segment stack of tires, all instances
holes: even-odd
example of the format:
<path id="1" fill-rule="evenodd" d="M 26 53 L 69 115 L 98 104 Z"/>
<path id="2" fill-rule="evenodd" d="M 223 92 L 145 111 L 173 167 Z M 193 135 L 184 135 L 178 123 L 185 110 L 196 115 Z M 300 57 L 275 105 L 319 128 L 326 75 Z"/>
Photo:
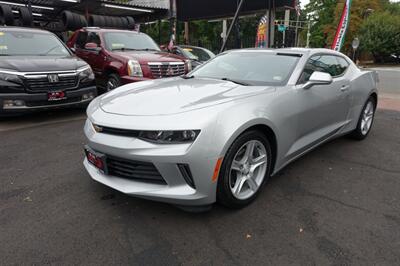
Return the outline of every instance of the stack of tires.
<path id="1" fill-rule="evenodd" d="M 10 6 L 6 5 L 0 5 L 0 25 L 2 26 L 4 25 L 13 26 L 15 22 L 14 19 L 14 15 Z"/>
<path id="2" fill-rule="evenodd" d="M 65 30 L 75 31 L 76 30 L 87 26 L 87 22 L 86 18 L 82 15 L 70 12 L 71 11 L 63 11 L 61 15 L 61 22 Z"/>
<path id="3" fill-rule="evenodd" d="M 18 11 L 18 17 L 16 20 L 14 14 L 10 6 L 8 5 L 0 5 L 0 25 L 15 26 L 32 26 L 33 22 L 33 18 L 32 15 L 27 7 L 20 7 Z"/>
<path id="4" fill-rule="evenodd" d="M 97 27 L 110 28 L 131 29 L 133 29 L 135 25 L 135 20 L 131 17 L 115 17 L 109 16 L 91 15 L 89 18 L 88 22 L 89 26 Z"/>
<path id="5" fill-rule="evenodd" d="M 33 17 L 31 13 L 27 7 L 21 7 L 20 6 L 18 15 L 19 17 L 19 25 L 21 26 L 25 26 L 29 27 L 32 26 L 33 22 Z"/>

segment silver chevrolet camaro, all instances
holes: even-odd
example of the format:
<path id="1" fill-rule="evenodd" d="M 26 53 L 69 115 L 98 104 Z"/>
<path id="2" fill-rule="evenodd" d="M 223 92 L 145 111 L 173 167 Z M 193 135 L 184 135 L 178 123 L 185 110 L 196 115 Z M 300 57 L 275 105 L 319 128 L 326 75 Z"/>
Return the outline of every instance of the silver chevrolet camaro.
<path id="1" fill-rule="evenodd" d="M 340 53 L 324 49 L 297 49 L 262 50 L 258 49 L 235 50 L 223 53 L 185 76 L 158 80 L 151 80 L 123 86 L 95 99 L 87 109 L 88 118 L 84 129 L 88 142 L 85 148 L 84 166 L 93 179 L 117 190 L 130 195 L 169 203 L 185 208 L 200 209 L 208 207 L 217 202 L 229 207 L 238 208 L 247 205 L 257 196 L 268 179 L 289 163 L 326 141 L 344 135 L 349 135 L 358 140 L 364 139 L 371 129 L 377 104 L 377 75 L 373 72 L 360 70 L 349 58 Z M 174 65 L 160 65 L 159 71 L 174 72 Z"/>

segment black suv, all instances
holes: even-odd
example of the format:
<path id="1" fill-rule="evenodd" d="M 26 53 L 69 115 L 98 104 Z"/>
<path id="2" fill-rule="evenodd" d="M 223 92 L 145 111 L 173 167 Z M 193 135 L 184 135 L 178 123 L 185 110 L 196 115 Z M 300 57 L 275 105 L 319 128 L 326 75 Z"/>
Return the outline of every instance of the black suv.
<path id="1" fill-rule="evenodd" d="M 97 96 L 97 91 L 92 70 L 87 63 L 72 54 L 70 50 L 53 34 L 49 32 L 36 29 L 12 27 L 0 27 L 0 116 L 42 109 L 71 106 L 83 106 L 88 104 L 93 98 Z"/>

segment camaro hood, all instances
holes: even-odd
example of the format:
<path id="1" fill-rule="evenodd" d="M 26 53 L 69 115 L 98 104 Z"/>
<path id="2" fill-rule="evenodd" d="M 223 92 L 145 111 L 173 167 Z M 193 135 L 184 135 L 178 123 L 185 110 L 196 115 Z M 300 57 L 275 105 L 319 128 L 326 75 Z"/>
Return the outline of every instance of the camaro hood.
<path id="1" fill-rule="evenodd" d="M 86 63 L 80 59 L 76 57 L 72 56 L 61 57 L 45 56 L 2 56 L 0 62 L 0 69 L 4 69 L 21 72 L 35 72 L 58 71 L 75 70 L 78 68 L 86 65 Z"/>
<path id="2" fill-rule="evenodd" d="M 274 91 L 274 89 L 269 87 L 264 87 L 242 86 L 226 81 L 211 79 L 183 79 L 179 77 L 168 79 L 147 81 L 123 86 L 103 96 L 100 100 L 100 106 L 104 112 L 122 115 L 135 116 L 170 115 L 207 107 L 228 102 L 237 99 L 251 96 L 269 91 Z"/>

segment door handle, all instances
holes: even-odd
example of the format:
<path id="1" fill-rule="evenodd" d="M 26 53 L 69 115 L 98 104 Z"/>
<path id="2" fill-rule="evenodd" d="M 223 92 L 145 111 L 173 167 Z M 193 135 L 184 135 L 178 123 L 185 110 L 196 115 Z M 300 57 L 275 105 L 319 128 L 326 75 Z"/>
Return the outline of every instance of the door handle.
<path id="1" fill-rule="evenodd" d="M 348 85 L 343 85 L 340 90 L 343 92 L 348 91 L 350 88 L 350 86 Z"/>

